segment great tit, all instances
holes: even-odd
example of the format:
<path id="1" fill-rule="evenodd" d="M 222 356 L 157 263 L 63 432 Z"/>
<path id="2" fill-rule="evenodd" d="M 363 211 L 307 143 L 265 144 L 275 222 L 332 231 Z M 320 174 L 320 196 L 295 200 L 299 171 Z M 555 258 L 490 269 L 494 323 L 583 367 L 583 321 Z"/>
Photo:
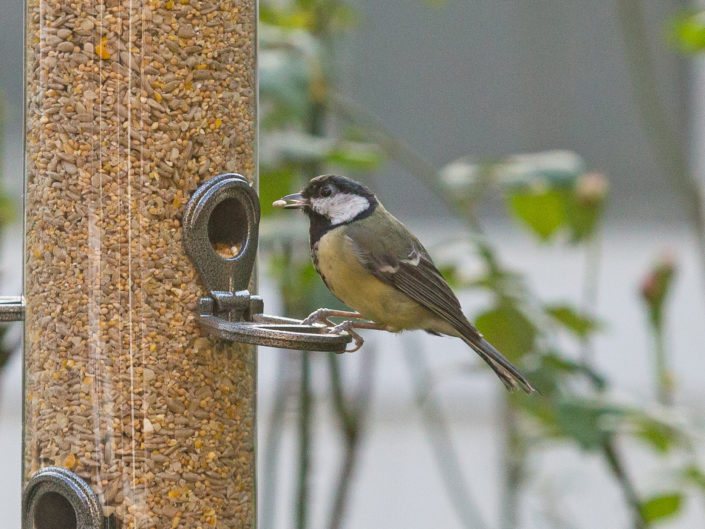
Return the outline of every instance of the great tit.
<path id="1" fill-rule="evenodd" d="M 448 335 L 461 338 L 490 366 L 508 389 L 520 388 L 529 394 L 536 390 L 516 367 L 485 339 L 463 314 L 459 301 L 418 239 L 397 219 L 386 210 L 374 193 L 361 184 L 348 178 L 335 175 L 322 175 L 312 179 L 301 192 L 283 197 L 272 204 L 276 207 L 304 210 L 310 221 L 310 245 L 313 264 L 324 282 L 334 295 L 357 312 L 347 312 L 321 309 L 305 321 L 316 319 L 329 323 L 328 317 L 335 316 L 372 320 L 368 322 L 347 320 L 344 329 L 350 331 L 354 328 L 373 328 L 395 332 L 418 329 L 437 335 Z"/>

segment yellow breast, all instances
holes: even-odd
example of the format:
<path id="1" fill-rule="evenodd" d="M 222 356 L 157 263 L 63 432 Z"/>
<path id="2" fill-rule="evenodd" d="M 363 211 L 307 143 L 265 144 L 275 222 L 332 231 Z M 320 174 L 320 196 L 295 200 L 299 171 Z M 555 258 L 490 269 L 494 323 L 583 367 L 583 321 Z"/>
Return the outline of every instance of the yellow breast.
<path id="1" fill-rule="evenodd" d="M 366 318 L 387 326 L 390 331 L 409 329 L 427 328 L 431 315 L 426 309 L 392 286 L 387 284 L 376 278 L 364 268 L 355 254 L 352 243 L 344 234 L 344 227 L 339 227 L 323 235 L 316 244 L 317 267 L 324 280 L 334 295 L 351 308 L 359 312 Z"/>

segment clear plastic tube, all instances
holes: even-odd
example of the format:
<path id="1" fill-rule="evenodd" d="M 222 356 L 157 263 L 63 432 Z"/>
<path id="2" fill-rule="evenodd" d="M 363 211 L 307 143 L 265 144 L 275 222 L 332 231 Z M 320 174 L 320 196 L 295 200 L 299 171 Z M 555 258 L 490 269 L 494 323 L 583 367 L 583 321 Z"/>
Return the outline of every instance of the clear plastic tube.
<path id="1" fill-rule="evenodd" d="M 121 527 L 255 527 L 255 360 L 252 348 L 223 344 L 200 335 L 195 314 L 196 303 L 203 290 L 182 246 L 180 220 L 184 205 L 200 181 L 229 170 L 254 178 L 256 129 L 256 0 L 141 0 L 28 0 L 26 78 L 26 268 L 24 480 L 43 467 L 53 464 L 73 471 L 92 486 L 106 515 L 112 515 Z"/>

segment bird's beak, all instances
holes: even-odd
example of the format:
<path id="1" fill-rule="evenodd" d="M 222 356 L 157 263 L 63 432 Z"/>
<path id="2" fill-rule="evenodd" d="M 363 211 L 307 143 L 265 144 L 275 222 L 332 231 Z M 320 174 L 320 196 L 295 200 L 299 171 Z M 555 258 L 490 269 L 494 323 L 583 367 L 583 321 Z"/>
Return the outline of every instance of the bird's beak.
<path id="1" fill-rule="evenodd" d="M 300 209 L 306 207 L 310 205 L 310 201 L 306 198 L 300 193 L 296 193 L 294 194 L 288 195 L 278 200 L 274 201 L 272 205 L 275 207 L 282 207 L 286 209 Z"/>

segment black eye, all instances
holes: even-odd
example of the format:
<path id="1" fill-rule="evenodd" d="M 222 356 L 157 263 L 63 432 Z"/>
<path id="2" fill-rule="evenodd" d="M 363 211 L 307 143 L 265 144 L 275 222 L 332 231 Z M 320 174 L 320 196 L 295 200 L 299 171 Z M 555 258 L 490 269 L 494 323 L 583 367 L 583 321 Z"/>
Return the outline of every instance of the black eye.
<path id="1" fill-rule="evenodd" d="M 320 194 L 323 197 L 328 197 L 332 195 L 333 191 L 332 187 L 328 185 L 326 185 L 321 189 Z"/>

